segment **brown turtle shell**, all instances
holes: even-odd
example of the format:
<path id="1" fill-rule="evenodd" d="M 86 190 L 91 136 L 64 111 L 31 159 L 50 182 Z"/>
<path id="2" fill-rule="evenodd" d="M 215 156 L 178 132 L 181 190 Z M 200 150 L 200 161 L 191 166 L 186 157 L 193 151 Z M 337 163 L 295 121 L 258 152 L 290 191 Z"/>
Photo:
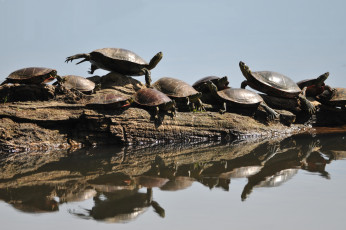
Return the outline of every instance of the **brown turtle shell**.
<path id="1" fill-rule="evenodd" d="M 67 75 L 62 77 L 64 87 L 68 89 L 74 89 L 78 90 L 82 92 L 88 92 L 94 90 L 95 86 L 95 83 L 83 77 L 74 75 Z"/>
<path id="2" fill-rule="evenodd" d="M 35 84 L 47 83 L 53 80 L 57 73 L 57 71 L 53 69 L 49 68 L 41 67 L 27 67 L 29 68 L 24 68 L 17 70 L 13 72 L 6 78 L 6 82 L 12 83 Z"/>
<path id="3" fill-rule="evenodd" d="M 88 104 L 89 105 L 102 105 L 115 104 L 119 103 L 124 102 L 130 98 L 127 96 L 121 95 L 114 92 L 108 92 L 106 93 L 99 93 L 95 94 Z"/>
<path id="4" fill-rule="evenodd" d="M 137 104 L 147 106 L 157 106 L 172 101 L 168 96 L 161 92 L 155 89 L 149 88 L 144 88 L 137 91 L 134 96 L 134 100 Z"/>
<path id="5" fill-rule="evenodd" d="M 167 77 L 163 77 L 156 81 L 152 86 L 165 94 L 170 97 L 177 98 L 194 96 L 195 95 L 200 94 L 200 93 L 187 83 L 181 80 L 173 78 Z"/>

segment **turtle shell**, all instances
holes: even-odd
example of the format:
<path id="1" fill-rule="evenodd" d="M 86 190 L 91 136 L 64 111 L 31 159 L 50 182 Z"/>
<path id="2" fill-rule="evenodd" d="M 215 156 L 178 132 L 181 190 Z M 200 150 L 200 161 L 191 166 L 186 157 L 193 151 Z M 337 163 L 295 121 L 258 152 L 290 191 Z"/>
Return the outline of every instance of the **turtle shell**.
<path id="1" fill-rule="evenodd" d="M 248 79 L 249 81 L 253 80 L 258 82 L 260 86 L 259 88 L 256 88 L 256 90 L 266 93 L 270 95 L 278 96 L 291 97 L 297 96 L 301 91 L 301 90 L 298 86 L 293 80 L 286 76 L 280 73 L 269 71 L 259 71 L 257 72 L 252 72 L 253 79 Z"/>
<path id="2" fill-rule="evenodd" d="M 208 91 L 204 84 L 210 81 L 216 85 L 219 91 L 220 90 L 227 88 L 229 83 L 226 76 L 222 78 L 215 76 L 207 76 L 195 82 L 192 86 L 194 88 L 198 91 L 201 92 Z M 220 86 L 219 82 L 225 78 L 226 78 L 224 84 L 223 82 Z"/>
<path id="3" fill-rule="evenodd" d="M 223 100 L 234 103 L 247 106 L 255 106 L 260 104 L 263 100 L 261 96 L 254 92 L 246 89 L 236 88 L 229 88 L 219 91 L 217 91 L 217 93 Z"/>
<path id="4" fill-rule="evenodd" d="M 196 90 L 190 85 L 187 83 L 181 80 L 173 78 L 167 77 L 163 77 L 156 81 L 152 86 L 170 97 L 177 98 L 194 96 L 200 94 L 202 94 Z"/>
<path id="5" fill-rule="evenodd" d="M 7 77 L 6 81 L 12 83 L 37 84 L 46 83 L 51 81 L 55 79 L 54 77 L 56 76 L 57 72 L 56 70 L 50 68 L 38 67 L 27 67 L 29 68 L 24 68 L 17 70 L 13 72 Z"/>
<path id="6" fill-rule="evenodd" d="M 134 100 L 137 104 L 147 106 L 157 106 L 172 101 L 168 96 L 161 92 L 155 89 L 149 88 L 144 88 L 137 91 L 134 96 Z"/>
<path id="7" fill-rule="evenodd" d="M 64 87 L 68 89 L 74 89 L 78 90 L 82 92 L 87 92 L 92 91 L 95 87 L 95 83 L 83 77 L 74 75 L 67 75 L 62 77 Z"/>

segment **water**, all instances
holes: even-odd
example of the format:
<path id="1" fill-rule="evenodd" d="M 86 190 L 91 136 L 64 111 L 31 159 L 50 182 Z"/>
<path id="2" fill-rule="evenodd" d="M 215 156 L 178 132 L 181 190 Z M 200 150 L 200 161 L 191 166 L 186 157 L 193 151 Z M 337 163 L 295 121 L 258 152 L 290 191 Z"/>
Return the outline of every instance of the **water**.
<path id="1" fill-rule="evenodd" d="M 301 135 L 277 140 L 266 140 L 247 143 L 223 144 L 208 143 L 191 146 L 168 146 L 139 149 L 122 149 L 112 146 L 69 152 L 54 152 L 42 154 L 35 153 L 12 156 L 1 159 L 0 198 L 0 215 L 3 229 L 53 229 L 74 228 L 93 229 L 97 228 L 146 229 L 205 229 L 230 227 L 236 229 L 290 229 L 300 227 L 306 229 L 344 229 L 343 217 L 346 210 L 346 160 L 345 129 L 338 133 L 323 129 L 316 134 Z"/>

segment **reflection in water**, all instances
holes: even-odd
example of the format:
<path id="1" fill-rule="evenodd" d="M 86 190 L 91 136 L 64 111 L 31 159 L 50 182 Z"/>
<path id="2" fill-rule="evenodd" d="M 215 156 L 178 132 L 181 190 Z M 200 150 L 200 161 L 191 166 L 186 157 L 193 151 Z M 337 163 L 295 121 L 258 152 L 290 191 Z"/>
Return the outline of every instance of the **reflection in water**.
<path id="1" fill-rule="evenodd" d="M 272 187 L 281 185 L 295 176 L 299 170 L 304 170 L 327 179 L 331 177 L 324 168 L 334 160 L 346 158 L 346 146 L 344 142 L 345 135 L 329 135 L 324 136 L 314 135 L 304 135 L 290 137 L 282 140 L 270 140 L 244 144 L 240 143 L 229 145 L 207 144 L 196 146 L 167 146 L 163 148 L 137 149 L 130 150 L 124 149 L 108 148 L 83 150 L 70 154 L 59 152 L 52 154 L 17 155 L 0 160 L 0 199 L 10 204 L 17 210 L 33 213 L 59 211 L 59 206 L 65 203 L 78 202 L 89 199 L 93 200 L 92 208 L 79 207 L 68 212 L 80 218 L 114 222 L 125 222 L 132 221 L 147 210 L 153 210 L 161 217 L 165 217 L 165 210 L 154 198 L 154 187 L 164 191 L 177 191 L 188 188 L 194 183 L 200 183 L 211 189 L 220 188 L 225 191 L 229 191 L 232 180 L 239 178 L 248 178 L 240 197 L 244 201 L 259 187 Z"/>

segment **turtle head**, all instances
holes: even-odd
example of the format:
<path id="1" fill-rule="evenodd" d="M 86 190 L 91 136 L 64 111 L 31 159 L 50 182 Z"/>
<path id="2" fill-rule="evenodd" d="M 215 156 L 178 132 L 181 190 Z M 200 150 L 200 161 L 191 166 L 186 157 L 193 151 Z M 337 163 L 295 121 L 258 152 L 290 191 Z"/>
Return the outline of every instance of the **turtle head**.
<path id="1" fill-rule="evenodd" d="M 164 53 L 160 52 L 156 54 L 150 61 L 148 65 L 148 69 L 150 70 L 156 67 L 157 64 L 159 63 L 163 56 L 163 54 Z"/>
<path id="2" fill-rule="evenodd" d="M 317 78 L 317 83 L 323 85 L 325 80 L 329 77 L 329 72 L 327 72 L 321 75 Z"/>
<path id="3" fill-rule="evenodd" d="M 239 66 L 242 72 L 245 77 L 250 74 L 251 74 L 251 70 L 250 69 L 244 62 L 240 61 L 239 64 Z"/>
<path id="4" fill-rule="evenodd" d="M 225 77 L 220 78 L 217 84 L 218 91 L 219 90 L 225 89 L 230 87 L 228 87 L 229 82 L 227 76 L 223 76 Z"/>

